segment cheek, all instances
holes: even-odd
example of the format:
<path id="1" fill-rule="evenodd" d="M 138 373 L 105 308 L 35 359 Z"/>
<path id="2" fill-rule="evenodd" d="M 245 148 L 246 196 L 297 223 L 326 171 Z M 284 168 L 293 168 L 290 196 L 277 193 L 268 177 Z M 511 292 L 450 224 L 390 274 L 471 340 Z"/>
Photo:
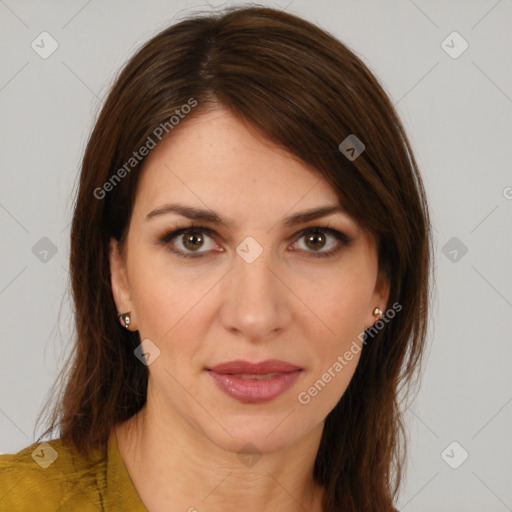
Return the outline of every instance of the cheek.
<path id="1" fill-rule="evenodd" d="M 309 338 L 314 344 L 309 347 L 311 351 L 310 364 L 310 372 L 299 392 L 297 398 L 300 404 L 308 406 L 308 410 L 316 417 L 324 417 L 333 409 L 345 392 L 353 376 L 364 348 L 361 335 L 364 331 L 364 297 L 351 294 L 349 298 L 345 296 L 341 302 L 327 302 L 322 312 L 327 320 L 328 330 L 322 328 L 320 336 L 318 330 L 311 329 Z"/>
<path id="2" fill-rule="evenodd" d="M 167 256 L 164 251 L 134 246 L 132 264 L 129 270 L 132 302 L 137 313 L 138 329 L 142 340 L 148 338 L 154 341 L 160 348 L 172 353 L 173 357 L 188 357 L 197 349 L 194 340 L 206 335 L 202 330 L 202 325 L 206 330 L 207 322 L 206 316 L 210 310 L 205 309 L 209 298 L 209 292 L 215 285 L 219 278 L 215 273 L 180 265 Z M 178 339 L 181 343 L 173 343 Z"/>
<path id="3" fill-rule="evenodd" d="M 357 335 L 364 330 L 369 307 L 374 287 L 371 270 L 358 265 L 352 265 L 337 273 L 333 272 L 329 279 L 324 280 L 322 289 L 317 291 L 314 301 L 317 305 L 318 311 L 321 312 L 321 317 L 330 329 L 332 335 L 330 339 L 334 342 L 338 339 L 344 341 Z"/>
<path id="4" fill-rule="evenodd" d="M 159 339 L 186 313 L 186 309 L 181 282 L 178 276 L 172 276 L 169 265 L 163 265 L 162 258 L 156 259 L 151 249 L 146 249 L 135 242 L 130 249 L 131 259 L 128 263 L 128 268 L 131 298 L 137 315 L 138 329 L 142 338 Z"/>
<path id="5" fill-rule="evenodd" d="M 337 274 L 329 280 L 324 282 L 323 290 L 317 290 L 314 296 L 310 296 L 312 308 L 318 317 L 312 317 L 307 328 L 309 340 L 315 340 L 312 348 L 314 352 L 312 367 L 313 380 L 321 379 L 318 385 L 321 389 L 323 384 L 330 389 L 322 393 L 323 399 L 334 405 L 347 387 L 358 363 L 363 346 L 362 342 L 369 305 L 373 289 L 373 285 L 369 271 L 354 266 L 349 271 Z M 318 329 L 319 323 L 323 327 Z"/>

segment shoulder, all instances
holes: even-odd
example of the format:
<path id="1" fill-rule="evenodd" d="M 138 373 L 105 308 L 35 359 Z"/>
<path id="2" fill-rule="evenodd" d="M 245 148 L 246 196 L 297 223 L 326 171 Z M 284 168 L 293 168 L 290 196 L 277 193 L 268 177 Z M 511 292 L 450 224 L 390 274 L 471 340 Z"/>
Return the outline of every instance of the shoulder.
<path id="1" fill-rule="evenodd" d="M 70 447 L 65 444 L 59 439 L 39 443 L 35 443 L 13 454 L 0 455 L 0 510 L 9 510 L 22 512 L 37 510 L 41 512 L 58 510 L 61 506 L 65 508 L 79 506 L 82 512 L 97 511 L 102 509 L 102 487 L 105 481 L 105 464 L 101 461 L 95 462 L 79 455 Z"/>

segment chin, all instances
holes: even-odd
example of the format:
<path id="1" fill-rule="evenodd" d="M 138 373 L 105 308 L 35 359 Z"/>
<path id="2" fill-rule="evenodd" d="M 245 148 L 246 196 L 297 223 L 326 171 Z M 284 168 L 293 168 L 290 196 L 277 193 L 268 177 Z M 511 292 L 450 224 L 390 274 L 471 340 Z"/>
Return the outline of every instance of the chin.
<path id="1" fill-rule="evenodd" d="M 259 454 L 276 452 L 287 448 L 300 438 L 300 433 L 295 429 L 291 430 L 290 425 L 279 425 L 283 418 L 280 414 L 278 418 L 272 418 L 272 422 L 268 419 L 260 421 L 252 419 L 251 424 L 247 425 L 246 421 L 235 422 L 223 421 L 225 422 L 218 421 L 225 429 L 221 428 L 217 429 L 213 432 L 205 432 L 211 441 L 221 449 L 235 453 L 243 452 L 248 453 Z"/>

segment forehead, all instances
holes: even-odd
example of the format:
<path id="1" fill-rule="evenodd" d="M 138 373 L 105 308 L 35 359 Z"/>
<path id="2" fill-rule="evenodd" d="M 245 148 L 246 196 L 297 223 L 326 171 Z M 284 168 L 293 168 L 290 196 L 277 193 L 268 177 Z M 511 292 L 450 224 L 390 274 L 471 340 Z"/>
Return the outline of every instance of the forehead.
<path id="1" fill-rule="evenodd" d="M 146 157 L 139 182 L 139 191 L 144 201 L 158 202 L 164 200 L 182 198 L 184 194 L 198 201 L 215 198 L 215 202 L 237 203 L 241 206 L 267 207 L 275 203 L 291 207 L 300 201 L 300 208 L 317 207 L 319 202 L 332 204 L 339 203 L 338 195 L 319 173 L 293 155 L 275 145 L 248 123 L 241 120 L 224 107 L 212 111 L 199 113 L 175 127 L 168 138 L 164 140 Z"/>

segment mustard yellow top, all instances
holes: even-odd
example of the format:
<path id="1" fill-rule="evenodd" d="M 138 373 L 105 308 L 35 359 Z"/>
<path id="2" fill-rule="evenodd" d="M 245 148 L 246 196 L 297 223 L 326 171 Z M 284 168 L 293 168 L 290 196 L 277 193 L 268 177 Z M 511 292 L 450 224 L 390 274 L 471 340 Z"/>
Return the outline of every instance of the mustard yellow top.
<path id="1" fill-rule="evenodd" d="M 114 428 L 108 440 L 108 455 L 106 461 L 98 463 L 91 462 L 79 455 L 59 439 L 33 444 L 14 454 L 0 455 L 0 512 L 65 512 L 69 511 L 90 512 L 107 512 L 120 511 L 147 512 L 134 486 L 120 453 Z"/>

